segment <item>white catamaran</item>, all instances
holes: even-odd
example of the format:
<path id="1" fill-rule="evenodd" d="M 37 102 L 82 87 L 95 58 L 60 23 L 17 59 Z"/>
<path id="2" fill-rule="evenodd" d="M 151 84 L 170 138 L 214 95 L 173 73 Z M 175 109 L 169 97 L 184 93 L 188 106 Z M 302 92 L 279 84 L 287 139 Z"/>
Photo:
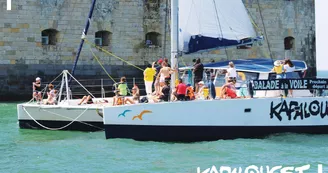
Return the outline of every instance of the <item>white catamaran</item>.
<path id="1" fill-rule="evenodd" d="M 251 60 L 234 60 L 237 71 L 244 74 L 246 79 L 238 82 L 240 90 L 247 88 L 248 94 L 253 98 L 223 99 L 150 103 L 143 103 L 130 105 L 112 106 L 112 98 L 105 98 L 109 103 L 103 103 L 103 99 L 92 99 L 95 104 L 87 105 L 78 105 L 78 100 L 70 99 L 69 79 L 70 73 L 64 69 L 60 96 L 66 88 L 66 97 L 56 105 L 40 105 L 33 103 L 18 104 L 18 119 L 21 128 L 40 128 L 54 130 L 95 130 L 105 128 L 106 138 L 129 138 L 137 140 L 170 141 L 205 141 L 223 139 L 231 139 L 245 137 L 261 137 L 269 134 L 285 132 L 306 133 L 328 133 L 328 101 L 326 97 L 314 97 L 310 91 L 319 87 L 327 88 L 326 79 L 303 79 L 303 73 L 308 69 L 304 61 L 294 61 L 296 72 L 300 78 L 291 80 L 274 80 L 271 71 L 273 64 L 272 59 L 253 59 Z M 171 0 L 171 66 L 176 68 L 179 49 L 185 53 L 191 53 L 223 47 L 247 45 L 263 40 L 262 36 L 257 36 L 249 19 L 242 0 L 193 0 L 191 4 L 189 0 Z M 219 93 L 222 79 L 222 71 L 227 69 L 228 62 L 204 64 L 205 69 L 212 69 L 215 74 L 215 88 Z M 89 26 L 95 1 L 93 0 L 86 26 L 83 33 L 81 43 L 73 69 L 73 73 Z M 294 88 L 294 98 L 284 98 L 280 96 L 280 90 Z M 317 56 L 317 64 L 326 62 L 323 56 Z M 175 87 L 176 75 L 171 76 L 171 88 Z M 180 71 L 190 70 L 194 67 L 181 67 Z M 322 69 L 328 69 L 325 65 Z"/>
<path id="2" fill-rule="evenodd" d="M 268 80 L 273 63 L 269 67 L 259 63 L 254 60 L 250 64 L 245 60 L 235 66 L 237 70 L 255 74 L 255 78 L 251 78 L 252 84 L 249 89 L 260 90 L 275 90 L 292 88 L 305 90 L 292 98 L 272 97 L 265 94 L 266 91 L 256 91 L 254 98 L 246 99 L 203 100 L 174 102 L 167 102 L 152 104 L 141 104 L 112 107 L 103 107 L 106 138 L 129 138 L 139 140 L 168 141 L 203 141 L 240 138 L 260 137 L 270 134 L 285 132 L 306 133 L 313 133 L 317 134 L 328 133 L 328 101 L 326 97 L 313 97 L 307 89 L 313 89 L 317 87 L 327 88 L 327 80 L 310 80 L 306 79 L 290 80 Z M 256 36 L 241 0 L 233 0 L 229 1 L 223 0 L 195 0 L 191 2 L 187 0 L 171 0 L 171 67 L 177 65 L 178 39 L 180 44 L 180 49 L 187 53 L 220 47 L 235 46 L 239 44 L 248 44 L 261 38 Z M 305 71 L 307 67 L 301 62 L 294 62 L 300 72 Z M 221 70 L 223 66 L 212 66 L 208 64 L 204 68 Z M 324 57 L 317 57 L 317 63 L 322 63 Z M 176 77 L 172 75 L 171 84 L 172 89 Z M 290 82 L 299 84 L 290 86 Z M 124 116 L 118 116 L 124 112 Z M 243 68 L 248 65 L 248 69 Z M 253 70 L 257 68 L 262 70 Z"/>

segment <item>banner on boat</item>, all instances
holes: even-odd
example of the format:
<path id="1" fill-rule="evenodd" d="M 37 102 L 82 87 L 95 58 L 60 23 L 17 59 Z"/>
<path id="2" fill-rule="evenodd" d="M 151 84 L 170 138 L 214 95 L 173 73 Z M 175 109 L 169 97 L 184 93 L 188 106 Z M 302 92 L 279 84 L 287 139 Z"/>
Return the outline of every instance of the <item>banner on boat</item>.
<path id="1" fill-rule="evenodd" d="M 328 79 L 276 79 L 272 80 L 253 80 L 252 90 L 280 90 L 289 89 L 298 90 L 317 89 L 328 89 Z"/>

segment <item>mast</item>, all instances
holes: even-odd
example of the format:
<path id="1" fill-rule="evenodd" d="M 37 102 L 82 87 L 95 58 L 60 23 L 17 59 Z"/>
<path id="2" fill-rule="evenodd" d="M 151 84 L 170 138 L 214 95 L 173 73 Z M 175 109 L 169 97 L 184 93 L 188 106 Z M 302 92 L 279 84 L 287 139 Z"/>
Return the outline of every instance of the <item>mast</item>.
<path id="1" fill-rule="evenodd" d="M 78 51 L 76 55 L 74 64 L 72 70 L 71 74 L 72 74 L 73 77 L 74 75 L 75 69 L 81 52 L 83 47 L 84 41 L 85 36 L 86 36 L 90 25 L 93 12 L 96 1 L 97 0 L 93 0 L 92 5 L 91 5 L 87 21 L 86 20 L 86 25 L 83 31 L 80 44 Z M 69 82 L 71 82 L 71 78 L 72 80 L 71 76 Z"/>
<path id="2" fill-rule="evenodd" d="M 179 0 L 171 0 L 171 66 L 173 69 L 177 69 L 177 63 L 178 45 L 178 8 Z M 170 84 L 171 90 L 176 87 L 175 86 L 176 74 L 172 74 L 171 77 L 171 86 Z"/>

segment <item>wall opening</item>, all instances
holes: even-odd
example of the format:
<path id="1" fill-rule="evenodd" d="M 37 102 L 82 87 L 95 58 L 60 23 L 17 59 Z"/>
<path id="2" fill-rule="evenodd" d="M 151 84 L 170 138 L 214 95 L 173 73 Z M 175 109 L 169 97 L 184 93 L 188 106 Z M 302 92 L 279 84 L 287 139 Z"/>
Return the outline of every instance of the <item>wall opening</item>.
<path id="1" fill-rule="evenodd" d="M 288 36 L 290 37 L 285 37 L 284 40 L 284 44 L 285 50 L 290 50 L 294 49 L 294 44 L 295 40 L 294 37 L 292 37 Z"/>
<path id="2" fill-rule="evenodd" d="M 99 31 L 95 33 L 95 44 L 98 46 L 109 46 L 110 44 L 111 39 L 112 35 L 112 33 L 108 31 Z"/>
<path id="3" fill-rule="evenodd" d="M 57 41 L 59 37 L 59 31 L 58 31 L 55 29 L 45 29 L 47 30 L 43 30 L 41 34 L 42 37 L 41 42 L 42 40 L 42 45 L 56 45 L 57 43 Z"/>
<path id="4" fill-rule="evenodd" d="M 146 47 L 160 47 L 161 43 L 161 35 L 159 33 L 155 32 L 150 32 L 146 34 L 146 39 L 145 37 L 146 42 L 145 45 L 146 43 Z"/>

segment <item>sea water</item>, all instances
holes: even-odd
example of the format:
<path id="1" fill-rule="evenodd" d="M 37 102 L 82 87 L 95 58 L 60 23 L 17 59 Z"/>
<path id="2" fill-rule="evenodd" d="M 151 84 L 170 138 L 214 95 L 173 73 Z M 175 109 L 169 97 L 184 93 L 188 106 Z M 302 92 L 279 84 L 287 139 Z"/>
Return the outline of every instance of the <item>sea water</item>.
<path id="1" fill-rule="evenodd" d="M 35 130 L 19 129 L 17 122 L 16 103 L 0 103 L 0 173 L 60 173 L 64 172 L 83 173 L 146 173 L 150 172 L 171 173 L 193 173 L 206 171 L 204 170 L 215 167 L 219 171 L 221 167 L 241 168 L 244 172 L 249 166 L 254 165 L 259 168 L 269 166 L 270 169 L 277 166 L 298 168 L 309 164 L 311 168 L 304 172 L 318 172 L 317 167 L 321 164 L 324 172 L 328 172 L 328 135 L 281 134 L 268 137 L 264 139 L 249 139 L 221 140 L 210 142 L 184 143 L 142 142 L 126 139 L 112 139 L 106 140 L 104 132 L 97 132 L 89 133 L 83 132 L 61 131 Z"/>

